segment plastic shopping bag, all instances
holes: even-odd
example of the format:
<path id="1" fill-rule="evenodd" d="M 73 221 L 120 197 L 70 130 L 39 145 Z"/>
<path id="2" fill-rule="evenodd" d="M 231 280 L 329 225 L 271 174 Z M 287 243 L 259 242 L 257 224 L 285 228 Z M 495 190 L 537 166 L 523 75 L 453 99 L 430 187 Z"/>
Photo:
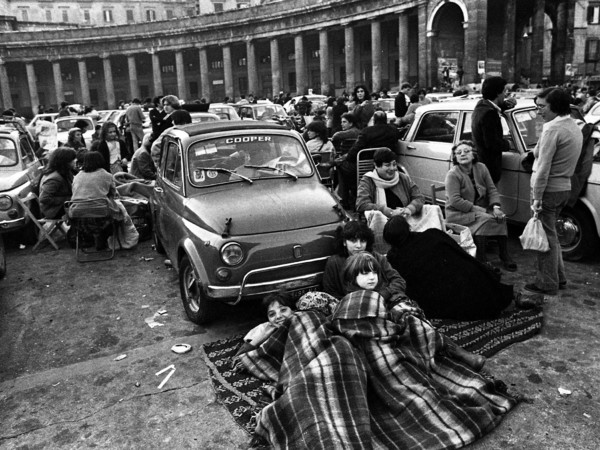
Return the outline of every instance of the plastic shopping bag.
<path id="1" fill-rule="evenodd" d="M 534 216 L 528 221 L 522 234 L 519 238 L 522 246 L 524 250 L 533 250 L 541 252 L 545 252 L 549 251 L 549 243 L 541 222 L 538 218 L 535 212 Z"/>

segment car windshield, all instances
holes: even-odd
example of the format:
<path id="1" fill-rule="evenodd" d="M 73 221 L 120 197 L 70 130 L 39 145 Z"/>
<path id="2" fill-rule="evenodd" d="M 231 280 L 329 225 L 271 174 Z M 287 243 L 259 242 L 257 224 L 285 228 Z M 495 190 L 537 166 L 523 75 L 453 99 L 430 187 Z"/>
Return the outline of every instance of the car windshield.
<path id="1" fill-rule="evenodd" d="M 0 167 L 4 167 L 11 166 L 15 165 L 18 161 L 17 149 L 15 143 L 10 139 L 0 137 Z"/>
<path id="2" fill-rule="evenodd" d="M 255 107 L 255 111 L 256 117 L 260 120 L 266 120 L 270 119 L 273 115 L 287 115 L 285 111 L 281 105 L 277 104 L 266 104 L 268 105 L 263 105 Z"/>
<path id="3" fill-rule="evenodd" d="M 392 112 L 395 110 L 394 99 L 382 99 L 378 100 L 378 107 L 382 110 L 386 112 Z"/>
<path id="4" fill-rule="evenodd" d="M 538 114 L 536 109 L 529 109 L 527 110 L 522 110 L 514 113 L 514 121 L 517 126 L 516 128 L 521 136 L 527 150 L 533 149 L 537 143 L 542 131 L 543 121 L 542 117 Z"/>
<path id="5" fill-rule="evenodd" d="M 204 187 L 233 182 L 241 182 L 245 179 L 284 178 L 295 179 L 299 177 L 312 175 L 312 169 L 302 145 L 298 140 L 292 137 L 257 133 L 223 137 L 195 142 L 188 148 L 188 171 L 191 183 L 196 186 Z"/>
<path id="6" fill-rule="evenodd" d="M 63 132 L 68 131 L 72 128 L 74 127 L 76 122 L 82 118 L 78 118 L 76 119 L 64 119 L 56 122 L 57 124 L 57 128 L 58 132 Z M 88 122 L 88 129 L 90 128 L 90 124 Z M 91 127 L 92 129 L 95 127 Z"/>

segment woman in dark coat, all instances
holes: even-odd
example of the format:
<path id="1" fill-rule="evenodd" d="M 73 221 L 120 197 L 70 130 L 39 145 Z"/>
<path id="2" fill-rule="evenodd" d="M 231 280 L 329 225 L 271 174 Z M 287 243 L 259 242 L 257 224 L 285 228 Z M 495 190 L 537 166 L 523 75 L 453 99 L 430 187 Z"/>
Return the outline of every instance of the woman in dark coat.
<path id="1" fill-rule="evenodd" d="M 64 205 L 65 202 L 71 200 L 72 192 L 72 182 L 73 182 L 76 158 L 76 152 L 73 148 L 62 147 L 55 150 L 50 154 L 48 166 L 45 168 L 44 173 L 40 182 L 40 192 L 39 197 L 40 209 L 44 217 L 48 219 L 59 219 L 65 214 Z"/>
<path id="2" fill-rule="evenodd" d="M 382 236 L 392 246 L 387 255 L 388 262 L 406 281 L 406 294 L 420 305 L 428 318 L 443 318 L 461 320 L 486 320 L 495 318 L 512 303 L 513 295 L 513 286 L 500 283 L 487 267 L 465 252 L 450 236 L 438 229 L 431 229 L 421 232 L 411 232 L 405 218 L 401 216 L 394 216 L 386 223 Z"/>

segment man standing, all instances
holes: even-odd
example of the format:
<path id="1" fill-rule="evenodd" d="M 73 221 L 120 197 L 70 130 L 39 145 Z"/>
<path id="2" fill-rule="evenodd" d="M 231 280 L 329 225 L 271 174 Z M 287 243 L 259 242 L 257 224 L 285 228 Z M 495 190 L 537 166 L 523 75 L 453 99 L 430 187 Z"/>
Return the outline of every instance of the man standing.
<path id="1" fill-rule="evenodd" d="M 536 104 L 544 122 L 541 136 L 533 152 L 535 157 L 531 182 L 532 211 L 537 212 L 547 236 L 550 249 L 546 253 L 537 252 L 537 272 L 535 282 L 525 286 L 525 290 L 554 296 L 559 288 L 565 288 L 567 283 L 561 250 L 556 231 L 556 220 L 569 198 L 571 187 L 571 177 L 574 173 L 582 146 L 583 135 L 576 123 L 570 116 L 570 97 L 564 90 L 557 88 L 550 88 L 545 90 L 536 97 Z"/>
<path id="2" fill-rule="evenodd" d="M 400 88 L 399 92 L 395 98 L 395 115 L 398 120 L 403 117 L 406 113 L 408 108 L 409 101 L 407 101 L 407 96 L 412 86 L 408 83 L 403 83 Z"/>
<path id="3" fill-rule="evenodd" d="M 127 120 L 129 123 L 129 127 L 132 138 L 133 153 L 137 150 L 144 136 L 143 129 L 143 123 L 145 119 L 141 106 L 141 102 L 139 98 L 134 98 L 131 105 L 127 109 L 125 113 Z"/>
<path id="4" fill-rule="evenodd" d="M 486 165 L 495 184 L 501 179 L 502 159 L 502 152 L 509 151 L 509 143 L 503 137 L 503 132 L 500 115 L 501 112 L 516 106 L 516 99 L 512 98 L 505 99 L 507 81 L 500 77 L 490 77 L 483 81 L 482 92 L 483 99 L 478 102 L 472 114 L 472 137 L 478 153 L 479 161 Z"/>

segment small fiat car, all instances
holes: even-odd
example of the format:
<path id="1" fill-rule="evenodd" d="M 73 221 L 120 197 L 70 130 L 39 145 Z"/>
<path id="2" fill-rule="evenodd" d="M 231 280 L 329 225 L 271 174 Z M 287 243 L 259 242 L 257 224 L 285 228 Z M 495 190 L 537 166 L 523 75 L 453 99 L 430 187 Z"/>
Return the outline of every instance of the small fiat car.
<path id="1" fill-rule="evenodd" d="M 261 298 L 269 293 L 284 289 L 296 295 L 320 285 L 326 259 L 333 253 L 334 232 L 348 217 L 332 193 L 322 184 L 314 163 L 301 137 L 283 126 L 259 121 L 217 121 L 175 127 L 163 135 L 159 168 L 151 206 L 156 249 L 166 254 L 179 274 L 181 296 L 187 316 L 195 323 L 203 323 L 211 318 L 215 302 L 237 303 L 243 299 Z"/>

